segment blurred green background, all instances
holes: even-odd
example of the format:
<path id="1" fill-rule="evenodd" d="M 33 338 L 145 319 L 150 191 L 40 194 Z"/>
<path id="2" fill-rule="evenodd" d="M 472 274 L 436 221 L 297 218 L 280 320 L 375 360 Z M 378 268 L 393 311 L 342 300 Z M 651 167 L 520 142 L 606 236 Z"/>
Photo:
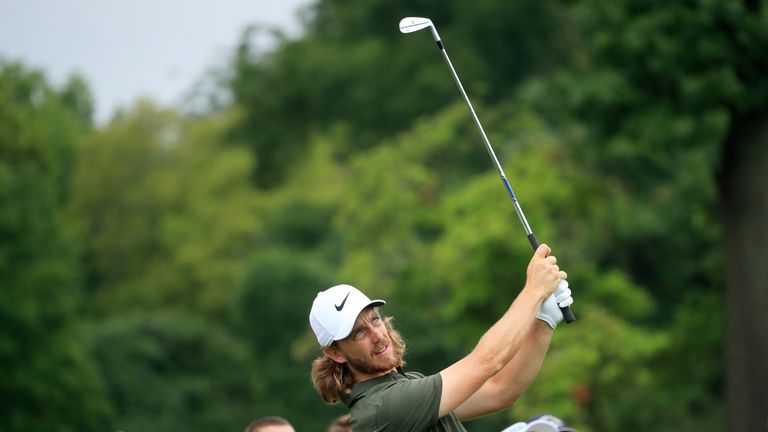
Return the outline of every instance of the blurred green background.
<path id="1" fill-rule="evenodd" d="M 319 352 L 306 320 L 315 293 L 339 282 L 353 283 L 374 296 L 389 300 L 384 313 L 395 316 L 408 344 L 408 368 L 434 374 L 464 355 L 507 307 L 523 284 L 531 249 L 446 66 L 428 33 L 401 36 L 396 25 L 403 16 L 428 16 L 435 22 L 538 239 L 551 245 L 570 276 L 578 322 L 558 327 L 542 372 L 528 393 L 511 409 L 465 424 L 470 431 L 497 431 L 510 424 L 548 411 L 584 432 L 631 430 L 678 431 L 762 430 L 768 411 L 768 316 L 767 232 L 768 204 L 768 6 L 762 1 L 478 0 L 473 2 L 317 0 L 307 12 L 301 37 L 277 36 L 275 47 L 264 49 L 254 42 L 264 28 L 246 27 L 230 64 L 216 72 L 207 107 L 183 112 L 141 99 L 101 126 L 93 123 L 93 96 L 83 76 L 55 86 L 41 70 L 6 59 L 0 64 L 0 431 L 237 431 L 261 415 L 283 415 L 300 431 L 322 431 L 345 407 L 323 405 L 309 379 L 310 362 Z"/>

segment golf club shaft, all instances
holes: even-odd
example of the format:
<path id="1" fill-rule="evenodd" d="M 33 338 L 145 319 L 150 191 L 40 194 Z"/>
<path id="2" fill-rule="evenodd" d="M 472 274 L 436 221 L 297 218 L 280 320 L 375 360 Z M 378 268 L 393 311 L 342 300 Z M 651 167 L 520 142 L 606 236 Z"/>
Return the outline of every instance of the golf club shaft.
<path id="1" fill-rule="evenodd" d="M 501 165 L 482 126 L 470 100 L 466 93 L 447 53 L 442 42 L 434 31 L 434 33 L 437 44 L 451 72 L 452 76 L 470 111 L 473 119 L 479 131 L 486 149 L 492 160 L 513 203 L 516 212 L 523 226 L 529 242 L 535 252 L 539 245 L 538 241 L 529 224 L 509 183 Z M 564 308 L 560 308 L 567 323 L 575 322 L 575 318 L 569 306 Z"/>

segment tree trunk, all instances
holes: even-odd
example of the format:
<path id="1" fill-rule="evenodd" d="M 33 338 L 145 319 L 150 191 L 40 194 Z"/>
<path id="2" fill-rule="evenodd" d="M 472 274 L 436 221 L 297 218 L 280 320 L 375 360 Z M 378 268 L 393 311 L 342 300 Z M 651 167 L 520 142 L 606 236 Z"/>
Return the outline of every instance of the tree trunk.
<path id="1" fill-rule="evenodd" d="M 768 112 L 734 121 L 731 133 L 725 145 L 720 185 L 723 206 L 726 301 L 726 341 L 725 348 L 728 431 L 768 431 L 768 174 Z"/>

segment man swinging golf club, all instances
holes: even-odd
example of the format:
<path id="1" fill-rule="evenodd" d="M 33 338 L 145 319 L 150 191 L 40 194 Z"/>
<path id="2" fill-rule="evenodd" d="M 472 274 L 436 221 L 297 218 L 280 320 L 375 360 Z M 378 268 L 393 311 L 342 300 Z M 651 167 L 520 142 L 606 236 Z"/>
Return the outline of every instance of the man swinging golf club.
<path id="1" fill-rule="evenodd" d="M 313 303 L 308 319 L 322 349 L 322 355 L 312 363 L 312 380 L 324 401 L 331 404 L 343 401 L 351 410 L 353 431 L 466 431 L 459 421 L 477 417 L 509 407 L 524 393 L 538 373 L 549 346 L 554 328 L 564 318 L 560 308 L 569 306 L 573 301 L 565 279 L 567 274 L 560 270 L 548 246 L 543 244 L 536 249 L 528 266 L 526 283 L 503 316 L 489 328 L 469 354 L 438 373 L 429 376 L 402 370 L 404 345 L 401 335 L 393 328 L 391 317 L 381 317 L 378 308 L 386 303 L 382 300 L 371 300 L 354 286 L 338 285 L 319 293 Z"/>

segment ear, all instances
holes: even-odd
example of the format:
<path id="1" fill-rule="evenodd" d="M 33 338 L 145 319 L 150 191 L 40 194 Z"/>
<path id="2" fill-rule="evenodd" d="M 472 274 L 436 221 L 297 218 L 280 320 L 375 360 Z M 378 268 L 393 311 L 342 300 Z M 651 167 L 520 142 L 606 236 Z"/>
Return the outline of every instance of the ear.
<path id="1" fill-rule="evenodd" d="M 343 364 L 347 362 L 347 360 L 344 354 L 336 347 L 334 346 L 324 347 L 323 350 L 324 354 L 329 358 L 337 363 Z"/>

